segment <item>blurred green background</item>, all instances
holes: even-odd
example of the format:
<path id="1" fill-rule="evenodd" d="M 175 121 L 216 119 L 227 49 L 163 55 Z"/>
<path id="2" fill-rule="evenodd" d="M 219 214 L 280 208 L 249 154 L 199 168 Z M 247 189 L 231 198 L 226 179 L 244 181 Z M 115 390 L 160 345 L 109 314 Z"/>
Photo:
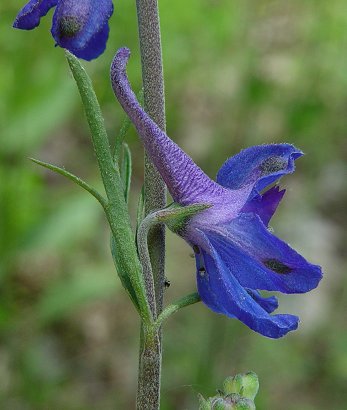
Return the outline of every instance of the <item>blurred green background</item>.
<path id="1" fill-rule="evenodd" d="M 258 410 L 279 410 L 347 409 L 347 278 L 346 274 L 347 126 L 347 6 L 344 0 L 239 1 L 235 0 L 161 0 L 160 4 L 166 87 L 168 132 L 212 177 L 227 157 L 252 144 L 287 141 L 299 146 L 307 155 L 298 161 L 296 173 L 281 182 L 287 189 L 286 196 L 272 223 L 276 233 L 313 262 L 323 266 L 325 277 L 318 289 L 306 295 L 281 297 L 281 311 L 301 316 L 300 329 L 281 340 L 269 340 L 254 333 L 240 323 L 212 313 L 201 304 L 182 310 L 165 324 L 162 396 L 162 410 L 197 409 L 197 392 L 212 396 L 227 375 L 250 370 L 259 374 L 261 386 L 256 402 Z M 55 48 L 49 32 L 52 13 L 43 19 L 39 29 L 29 32 L 15 30 L 10 27 L 24 0 L 14 0 L 0 4 L 0 214 L 0 408 L 9 410 L 54 409 L 133 409 L 135 401 L 139 322 L 116 276 L 109 250 L 109 234 L 101 209 L 95 201 L 70 182 L 30 163 L 26 157 L 33 157 L 65 167 L 98 186 L 100 182 L 80 101 L 61 49 Z M 113 54 L 118 47 L 126 45 L 133 50 L 128 72 L 136 90 L 141 87 L 135 1 L 116 1 L 107 50 L 96 62 L 84 63 L 93 79 L 111 137 L 117 133 L 124 115 L 110 90 L 108 70 Z M 194 265 L 190 250 L 182 240 L 168 232 L 167 275 L 172 285 L 167 291 L 167 301 L 194 290 Z M 142 178 L 142 148 L 133 129 L 127 138 L 133 152 L 134 172 L 131 206 L 134 213 Z"/>

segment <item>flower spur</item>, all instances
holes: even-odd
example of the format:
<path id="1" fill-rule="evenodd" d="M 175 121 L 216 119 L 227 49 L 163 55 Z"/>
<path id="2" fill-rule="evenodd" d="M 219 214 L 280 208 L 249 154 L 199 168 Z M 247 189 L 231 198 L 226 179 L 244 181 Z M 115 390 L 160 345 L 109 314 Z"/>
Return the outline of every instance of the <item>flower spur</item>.
<path id="1" fill-rule="evenodd" d="M 45 16 L 51 8 L 56 7 L 53 17 L 51 32 L 55 40 L 57 45 L 68 50 L 78 57 L 87 60 L 91 60 L 97 57 L 104 52 L 109 33 L 109 28 L 108 21 L 113 12 L 113 5 L 112 0 L 30 0 L 20 11 L 17 16 L 13 25 L 16 28 L 30 30 L 38 26 L 40 22 L 41 17 Z"/>
<path id="2" fill-rule="evenodd" d="M 183 206 L 199 203 L 211 205 L 210 207 L 190 218 L 184 226 L 177 233 L 193 247 L 195 253 L 198 291 L 203 302 L 214 311 L 239 320 L 258 333 L 271 338 L 278 338 L 297 328 L 299 318 L 289 314 L 270 314 L 279 307 L 275 296 L 264 298 L 258 290 L 277 291 L 284 293 L 305 293 L 317 286 L 322 276 L 321 268 L 308 262 L 295 251 L 269 231 L 268 224 L 285 192 L 274 185 L 264 193 L 264 190 L 283 176 L 294 171 L 294 161 L 304 154 L 291 144 L 273 144 L 250 147 L 227 160 L 219 170 L 216 181 L 211 180 L 156 124 L 140 106 L 131 88 L 126 73 L 126 66 L 131 51 L 122 47 L 116 54 L 111 67 L 111 79 L 114 92 L 123 108 L 134 124 L 147 152 L 163 178 L 174 201 Z"/>

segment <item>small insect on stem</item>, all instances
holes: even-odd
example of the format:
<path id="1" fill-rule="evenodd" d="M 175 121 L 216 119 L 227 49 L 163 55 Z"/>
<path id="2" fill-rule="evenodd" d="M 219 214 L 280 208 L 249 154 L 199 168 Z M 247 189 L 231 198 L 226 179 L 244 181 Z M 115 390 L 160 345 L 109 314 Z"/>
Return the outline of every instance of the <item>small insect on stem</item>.
<path id="1" fill-rule="evenodd" d="M 164 287 L 167 288 L 169 288 L 171 286 L 171 282 L 167 279 L 165 279 L 164 283 Z"/>

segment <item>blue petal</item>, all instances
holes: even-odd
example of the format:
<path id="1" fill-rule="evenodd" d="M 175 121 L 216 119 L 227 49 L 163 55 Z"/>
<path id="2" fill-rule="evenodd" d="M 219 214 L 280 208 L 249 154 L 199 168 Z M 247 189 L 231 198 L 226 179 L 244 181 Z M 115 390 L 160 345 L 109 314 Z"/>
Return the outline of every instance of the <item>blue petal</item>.
<path id="1" fill-rule="evenodd" d="M 269 145 L 254 146 L 244 150 L 227 160 L 220 169 L 217 175 L 217 182 L 223 186 L 235 190 L 243 188 L 249 185 L 253 185 L 255 193 L 257 193 L 284 175 L 294 171 L 294 160 L 303 155 L 302 152 L 292 145 L 288 144 L 271 144 Z"/>
<path id="2" fill-rule="evenodd" d="M 249 212 L 257 214 L 265 225 L 267 226 L 269 222 L 276 210 L 280 202 L 284 195 L 285 189 L 280 191 L 278 186 L 274 186 L 267 191 L 262 195 L 257 195 L 247 202 L 241 211 L 241 212 L 245 213 L 249 213 Z"/>
<path id="3" fill-rule="evenodd" d="M 268 231 L 257 215 L 253 214 L 242 214 L 220 229 L 204 231 L 213 246 L 217 249 L 221 258 L 232 274 L 237 278 L 241 285 L 248 288 L 275 291 L 279 291 L 283 293 L 302 293 L 310 291 L 317 286 L 322 277 L 321 268 L 308 262 L 288 245 Z"/>
<path id="4" fill-rule="evenodd" d="M 40 22 L 40 18 L 46 15 L 49 10 L 57 4 L 58 0 L 30 0 L 20 11 L 17 16 L 14 22 L 13 27 L 21 29 L 30 30 L 38 26 Z"/>
<path id="5" fill-rule="evenodd" d="M 89 60 L 95 58 L 103 52 L 105 48 L 109 30 L 108 27 L 108 21 L 113 12 L 113 7 L 112 0 L 60 0 L 58 4 L 53 17 L 52 34 L 56 42 L 59 46 L 67 49 L 79 57 Z"/>
<path id="6" fill-rule="evenodd" d="M 202 272 L 197 271 L 197 279 L 198 291 L 202 300 L 209 308 L 218 313 L 222 313 L 230 317 L 237 318 L 253 330 L 265 336 L 272 338 L 280 338 L 290 331 L 296 329 L 298 325 L 298 317 L 286 314 L 270 315 L 267 310 L 255 300 L 259 296 L 255 293 L 252 297 L 247 290 L 243 288 L 237 280 L 231 273 L 215 249 L 208 244 L 208 252 L 202 249 L 201 253 L 206 270 L 202 275 Z M 209 243 L 205 236 L 205 244 Z"/>
<path id="7" fill-rule="evenodd" d="M 246 289 L 247 292 L 266 312 L 271 313 L 278 308 L 278 299 L 274 296 L 266 298 L 262 297 L 259 291 L 256 290 Z M 219 303 L 211 289 L 208 282 L 205 282 L 205 286 L 201 288 L 199 292 L 201 299 L 205 301 L 208 306 L 214 306 L 213 310 L 218 313 L 224 314 L 224 310 L 218 308 Z M 199 249 L 198 253 L 195 253 L 196 265 L 197 277 L 203 277 L 206 272 L 205 264 L 202 251 Z M 228 317 L 233 317 L 229 312 Z M 208 241 L 207 237 L 205 237 L 205 241 Z"/>
<path id="8" fill-rule="evenodd" d="M 266 298 L 261 295 L 259 291 L 255 290 L 247 289 L 247 291 L 250 295 L 263 309 L 269 313 L 271 313 L 275 311 L 278 307 L 278 301 L 276 297 L 275 296 L 267 297 Z"/>
<path id="9" fill-rule="evenodd" d="M 109 26 L 110 25 L 106 24 L 101 32 L 98 33 L 92 38 L 84 49 L 70 48 L 70 51 L 77 57 L 89 61 L 97 57 L 102 54 L 105 50 L 107 41 L 109 34 Z"/>

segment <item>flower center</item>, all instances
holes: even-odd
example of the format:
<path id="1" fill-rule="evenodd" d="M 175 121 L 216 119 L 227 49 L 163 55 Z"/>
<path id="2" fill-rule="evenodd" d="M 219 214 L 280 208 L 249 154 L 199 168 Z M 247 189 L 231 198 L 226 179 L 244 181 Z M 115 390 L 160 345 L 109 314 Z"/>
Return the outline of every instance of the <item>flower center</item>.
<path id="1" fill-rule="evenodd" d="M 76 35 L 80 30 L 82 25 L 78 18 L 74 16 L 65 16 L 60 19 L 58 24 L 59 26 L 59 33 L 60 37 L 65 37 L 70 38 Z"/>

